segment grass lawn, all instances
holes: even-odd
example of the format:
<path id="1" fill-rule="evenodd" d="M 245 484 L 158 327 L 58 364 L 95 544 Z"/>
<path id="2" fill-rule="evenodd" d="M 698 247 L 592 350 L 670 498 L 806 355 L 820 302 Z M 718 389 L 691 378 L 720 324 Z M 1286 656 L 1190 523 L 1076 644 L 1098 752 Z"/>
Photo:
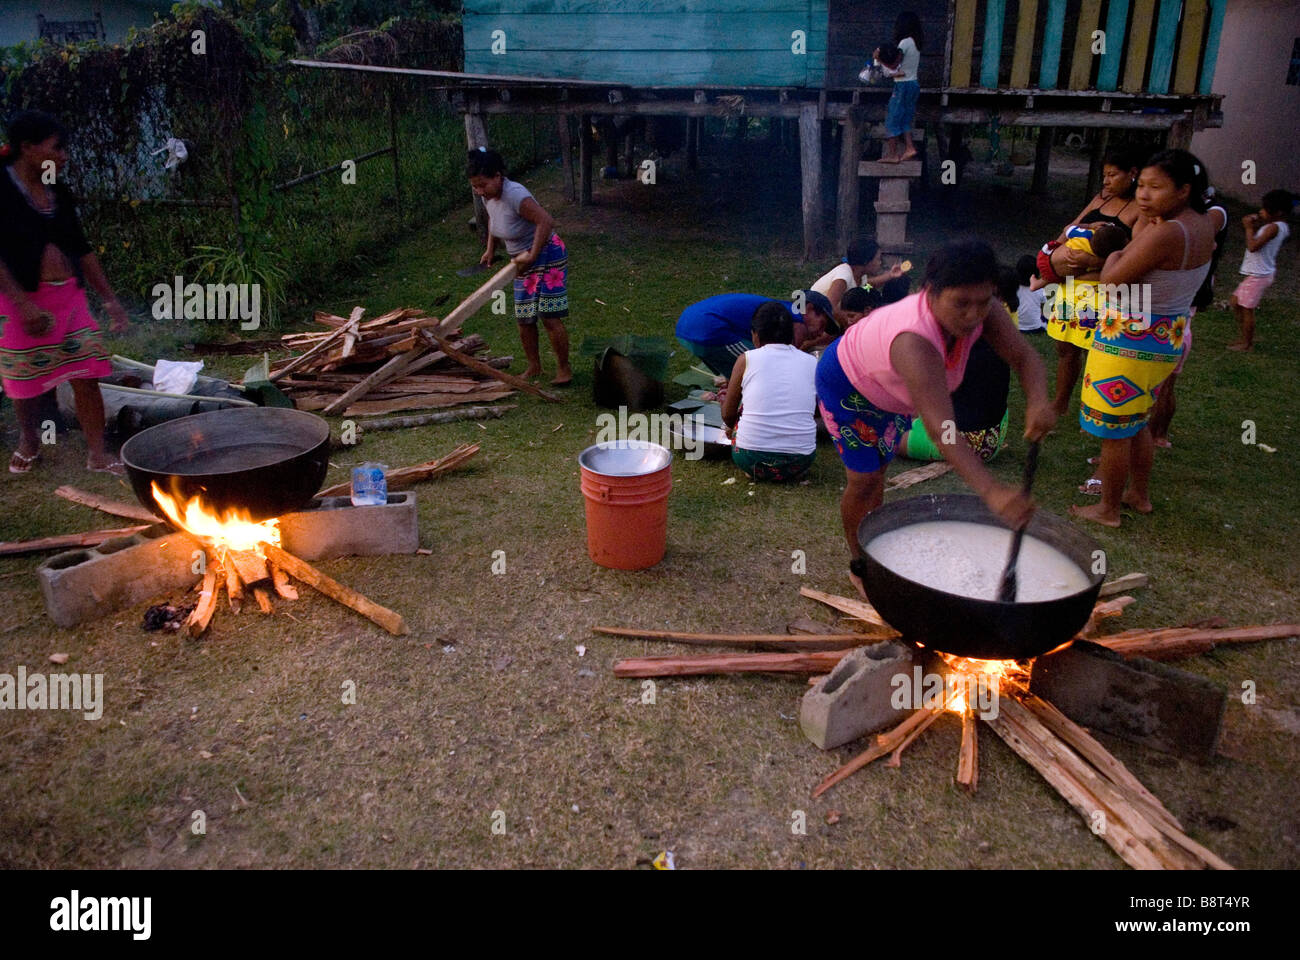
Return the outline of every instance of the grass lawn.
<path id="1" fill-rule="evenodd" d="M 1046 783 L 988 731 L 983 732 L 979 794 L 969 798 L 953 785 L 960 723 L 945 716 L 909 750 L 899 771 L 873 765 L 815 802 L 809 790 L 856 749 L 823 754 L 802 738 L 796 721 L 804 679 L 733 677 L 659 681 L 654 704 L 643 704 L 641 683 L 612 678 L 614 657 L 681 649 L 593 636 L 597 623 L 675 629 L 779 632 L 796 616 L 833 617 L 797 594 L 801 585 L 849 593 L 837 505 L 844 473 L 830 445 L 821 447 L 811 485 L 785 489 L 751 486 L 727 463 L 676 461 L 665 562 L 637 574 L 602 569 L 589 562 L 575 458 L 597 432 L 590 370 L 581 365 L 563 406 L 523 397 L 506 419 L 377 433 L 336 456 L 327 482 L 342 480 L 353 462 L 416 463 L 471 440 L 484 446 L 470 469 L 418 487 L 422 543 L 433 555 L 323 561 L 322 570 L 404 614 L 412 634 L 397 639 L 310 591 L 270 616 L 221 610 L 201 642 L 142 632 L 143 605 L 67 631 L 47 620 L 34 577 L 38 557 L 0 559 L 0 671 L 62 669 L 104 674 L 105 716 L 94 723 L 60 712 L 0 714 L 0 865 L 24 867 L 318 867 L 501 866 L 630 868 L 672 849 L 681 867 L 1118 867 L 1123 865 Z M 1288 243 L 1259 319 L 1260 345 L 1252 356 L 1224 351 L 1234 324 L 1221 308 L 1196 317 L 1195 348 L 1180 384 L 1173 450 L 1157 453 L 1151 517 L 1126 514 L 1121 530 L 1088 529 L 1106 550 L 1113 574 L 1144 570 L 1153 579 L 1115 629 L 1225 619 L 1230 625 L 1300 619 L 1294 369 L 1300 339 L 1296 245 Z M 564 204 L 554 164 L 522 178 L 556 216 L 571 255 L 572 339 L 627 333 L 667 336 L 685 304 L 724 290 L 788 295 L 835 261 L 801 267 L 795 162 L 746 143 L 733 161 L 711 152 L 698 175 L 661 167 L 658 185 L 597 183 L 597 204 L 584 210 Z M 1300 867 L 1300 642 L 1291 639 L 1225 649 L 1180 664 L 1230 689 L 1221 756 L 1201 766 L 1100 737 L 1202 842 L 1238 867 Z M 1060 165 L 1057 197 L 1045 202 L 991 181 L 950 194 L 934 186 L 913 208 L 917 267 L 959 224 L 988 238 L 1008 260 L 1041 244 L 1082 206 L 1083 180 Z M 371 314 L 473 290 L 454 270 L 478 260 L 464 205 L 439 225 L 394 245 L 367 285 L 320 283 L 319 302 L 337 310 L 361 301 Z M 63 482 L 130 499 L 116 479 L 83 472 L 84 443 L 75 435 L 47 449 L 45 464 L 24 478 L 4 475 L 0 541 L 118 524 L 52 496 Z M 1035 491 L 1042 509 L 1064 515 L 1095 445 L 1068 419 L 1045 445 Z M 148 319 L 121 349 L 140 357 L 172 356 L 180 334 Z M 468 323 L 500 353 L 520 353 L 512 319 L 483 312 Z M 1219 275 L 1221 299 L 1231 294 L 1243 246 L 1235 221 Z M 1020 476 L 1025 445 L 1018 437 L 992 467 L 1007 482 Z M 891 496 L 962 490 L 949 475 Z M 1245 419 L 1275 454 L 1241 443 Z M 1023 424 L 1023 397 L 1012 387 L 1012 424 Z M 792 550 L 806 552 L 807 574 L 791 573 Z M 490 573 L 495 550 L 506 551 L 506 574 Z M 807 836 L 792 834 L 792 816 L 806 811 Z M 6 443 L 16 440 L 11 406 L 4 408 Z M 206 816 L 205 836 L 188 829 L 197 810 Z M 340 702 L 346 682 L 356 683 L 356 705 Z M 208 365 L 237 376 L 240 358 Z M 1251 706 L 1238 696 L 1246 680 L 1258 689 Z M 71 655 L 65 669 L 48 664 L 54 651 Z M 670 373 L 689 365 L 679 349 Z M 1050 341 L 1034 341 L 1050 364 Z"/>

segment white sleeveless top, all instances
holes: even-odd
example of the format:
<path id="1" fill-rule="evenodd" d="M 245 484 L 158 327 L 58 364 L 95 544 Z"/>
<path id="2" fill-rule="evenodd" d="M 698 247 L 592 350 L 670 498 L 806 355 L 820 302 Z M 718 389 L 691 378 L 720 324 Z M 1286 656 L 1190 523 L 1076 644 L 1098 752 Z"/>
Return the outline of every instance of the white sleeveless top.
<path id="1" fill-rule="evenodd" d="M 747 450 L 793 454 L 810 454 L 816 450 L 816 428 L 813 414 L 816 402 L 815 377 L 817 359 L 789 344 L 769 344 L 745 353 L 746 367 L 742 380 L 742 411 L 736 434 L 736 446 Z"/>
<path id="2" fill-rule="evenodd" d="M 1274 221 L 1278 229 L 1274 237 L 1258 250 L 1245 252 L 1240 270 L 1241 274 L 1258 276 L 1274 274 L 1276 268 L 1276 256 L 1281 245 L 1290 233 L 1289 225 L 1280 221 Z"/>
<path id="3" fill-rule="evenodd" d="M 847 290 L 859 285 L 855 280 L 851 266 L 846 263 L 841 263 L 831 270 L 819 277 L 810 288 L 815 292 L 828 296 L 833 283 L 837 280 L 841 280 L 845 282 Z"/>

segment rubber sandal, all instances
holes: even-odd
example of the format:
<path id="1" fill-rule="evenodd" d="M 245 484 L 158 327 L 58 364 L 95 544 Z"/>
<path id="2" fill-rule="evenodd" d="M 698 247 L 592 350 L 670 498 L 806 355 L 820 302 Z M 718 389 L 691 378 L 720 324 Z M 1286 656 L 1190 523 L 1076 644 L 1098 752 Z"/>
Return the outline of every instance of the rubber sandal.
<path id="1" fill-rule="evenodd" d="M 119 459 L 115 459 L 104 465 L 99 467 L 87 465 L 87 469 L 92 472 L 109 474 L 120 477 L 125 476 L 125 468 L 123 463 Z"/>
<path id="2" fill-rule="evenodd" d="M 9 464 L 9 472 L 13 474 L 25 474 L 31 471 L 39 460 L 41 455 L 39 451 L 31 456 L 24 455 L 15 450 Z"/>
<path id="3" fill-rule="evenodd" d="M 1089 478 L 1085 483 L 1078 488 L 1079 492 L 1085 495 L 1092 496 L 1100 496 L 1102 492 L 1102 481 L 1097 478 Z"/>

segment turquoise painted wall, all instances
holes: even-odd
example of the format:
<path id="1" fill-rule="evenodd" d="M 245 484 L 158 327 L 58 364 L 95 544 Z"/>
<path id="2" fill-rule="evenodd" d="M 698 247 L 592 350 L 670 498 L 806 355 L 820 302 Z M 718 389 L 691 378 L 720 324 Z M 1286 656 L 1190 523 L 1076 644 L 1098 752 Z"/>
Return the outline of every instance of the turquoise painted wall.
<path id="1" fill-rule="evenodd" d="M 580 79 L 641 86 L 731 85 L 740 86 L 822 86 L 825 76 L 829 0 L 466 0 L 464 14 L 465 71 L 471 73 Z M 795 31 L 803 31 L 802 52 L 796 52 Z"/>

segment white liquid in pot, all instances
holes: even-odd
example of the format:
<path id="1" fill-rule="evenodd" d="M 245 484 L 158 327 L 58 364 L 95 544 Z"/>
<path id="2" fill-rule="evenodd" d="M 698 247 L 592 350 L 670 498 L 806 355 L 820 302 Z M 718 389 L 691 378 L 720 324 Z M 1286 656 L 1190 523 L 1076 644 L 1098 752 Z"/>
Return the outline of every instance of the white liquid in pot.
<path id="1" fill-rule="evenodd" d="M 966 521 L 931 521 L 906 526 L 878 536 L 867 545 L 867 551 L 872 558 L 899 575 L 915 582 L 946 592 L 983 600 L 995 600 L 1009 553 L 1012 533 L 1004 528 Z M 1077 593 L 1089 585 L 1089 577 L 1077 564 L 1063 553 L 1027 533 L 1023 539 L 1017 567 L 1018 602 L 1046 601 Z"/>

